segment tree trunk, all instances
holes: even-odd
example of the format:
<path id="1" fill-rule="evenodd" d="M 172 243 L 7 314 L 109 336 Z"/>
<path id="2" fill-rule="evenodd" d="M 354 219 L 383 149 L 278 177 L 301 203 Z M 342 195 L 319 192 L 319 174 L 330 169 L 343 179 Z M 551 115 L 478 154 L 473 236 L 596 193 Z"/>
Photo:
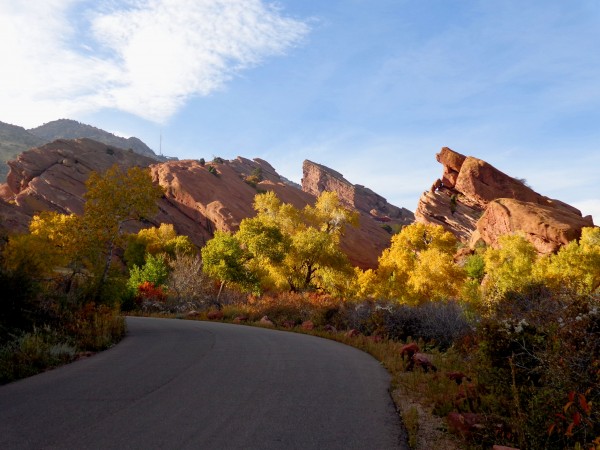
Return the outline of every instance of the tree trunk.
<path id="1" fill-rule="evenodd" d="M 109 242 L 109 248 L 104 267 L 103 272 L 98 284 L 95 295 L 95 300 L 99 300 L 101 293 L 103 287 L 106 281 L 112 262 L 113 255 L 115 246 L 115 242 L 118 236 L 120 235 L 123 223 L 124 222 L 119 222 L 117 232 L 112 238 Z"/>

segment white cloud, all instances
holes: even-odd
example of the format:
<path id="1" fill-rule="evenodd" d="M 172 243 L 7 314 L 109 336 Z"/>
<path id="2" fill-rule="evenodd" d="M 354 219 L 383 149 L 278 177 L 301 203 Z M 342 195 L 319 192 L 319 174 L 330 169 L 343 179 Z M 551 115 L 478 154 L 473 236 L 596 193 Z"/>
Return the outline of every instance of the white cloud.
<path id="1" fill-rule="evenodd" d="M 207 95 L 220 88 L 240 70 L 257 65 L 269 56 L 281 54 L 301 40 L 309 28 L 302 22 L 283 16 L 278 9 L 262 0 L 138 0 L 118 3 L 107 1 L 97 4 L 80 0 L 50 0 L 42 2 L 15 2 L 11 0 L 0 0 L 0 57 L 6 70 L 0 72 L 0 120 L 28 126 L 36 125 L 46 120 L 92 112 L 102 108 L 115 108 L 157 122 L 165 121 L 178 110 L 189 97 Z"/>

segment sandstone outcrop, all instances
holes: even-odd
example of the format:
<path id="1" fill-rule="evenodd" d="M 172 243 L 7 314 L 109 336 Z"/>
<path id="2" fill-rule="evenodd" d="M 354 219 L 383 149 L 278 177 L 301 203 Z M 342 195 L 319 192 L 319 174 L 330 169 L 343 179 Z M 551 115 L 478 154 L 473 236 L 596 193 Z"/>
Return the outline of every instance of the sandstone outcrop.
<path id="1" fill-rule="evenodd" d="M 215 230 L 236 231 L 242 219 L 253 216 L 255 212 L 252 206 L 254 197 L 260 191 L 273 191 L 284 203 L 288 203 L 300 209 L 315 202 L 315 195 L 301 190 L 286 183 L 266 161 L 258 159 L 252 160 L 239 157 L 235 160 L 229 161 L 206 163 L 204 167 L 197 161 L 191 160 L 167 162 L 151 166 L 152 177 L 165 188 L 165 198 L 160 203 L 161 210 L 154 220 L 159 223 L 174 223 L 177 233 L 189 235 L 196 245 L 201 246 L 212 237 Z M 390 236 L 371 216 L 359 211 L 359 227 L 347 227 L 341 242 L 341 248 L 349 257 L 353 264 L 363 268 L 376 267 L 378 257 L 389 244 Z M 259 168 L 262 179 L 257 182 L 249 182 L 248 177 L 256 173 Z M 215 175 L 209 172 L 210 165 L 216 169 Z"/>
<path id="2" fill-rule="evenodd" d="M 91 171 L 105 171 L 115 163 L 123 167 L 144 166 L 151 164 L 155 160 L 141 155 L 87 139 L 77 140 L 59 140 L 24 152 L 8 164 L 10 168 L 6 183 L 0 187 L 0 198 L 9 205 L 11 209 L 1 208 L 4 223 L 12 222 L 11 229 L 26 229 L 32 216 L 41 211 L 54 211 L 62 213 L 83 213 L 85 183 Z"/>
<path id="3" fill-rule="evenodd" d="M 498 235 L 522 231 L 540 253 L 553 252 L 569 241 L 579 237 L 582 227 L 594 225 L 591 216 L 582 217 L 579 210 L 563 202 L 546 197 L 534 191 L 522 181 L 509 176 L 482 160 L 472 157 L 468 157 L 445 147 L 435 157 L 443 166 L 442 178 L 435 181 L 429 191 L 424 192 L 420 199 L 415 215 L 418 222 L 438 224 L 455 234 L 459 240 L 474 246 L 479 239 L 489 245 L 497 246 Z"/>
<path id="4" fill-rule="evenodd" d="M 376 221 L 389 226 L 395 224 L 401 226 L 414 222 L 414 214 L 409 210 L 389 204 L 386 199 L 367 188 L 361 185 L 354 185 L 344 178 L 341 173 L 324 166 L 305 159 L 303 167 L 302 190 L 316 196 L 325 191 L 336 192 L 343 204 L 360 212 Z"/>
<path id="5" fill-rule="evenodd" d="M 565 209 L 507 198 L 502 198 L 490 202 L 478 223 L 472 238 L 473 242 L 479 239 L 495 247 L 498 245 L 498 237 L 503 234 L 508 234 L 519 230 L 531 241 L 539 252 L 544 254 L 555 252 L 563 245 L 580 237 L 582 227 L 594 226 L 590 218 L 575 214 Z"/>
<path id="6" fill-rule="evenodd" d="M 160 163 L 141 155 L 87 139 L 61 140 L 26 151 L 9 164 L 11 170 L 6 184 L 0 186 L 0 217 L 5 228 L 15 231 L 25 231 L 33 214 L 48 210 L 63 213 L 83 213 L 85 182 L 91 171 L 103 172 L 116 163 L 124 167 L 140 166 L 149 167 L 154 180 L 164 188 L 164 197 L 158 201 L 159 212 L 145 224 L 130 222 L 126 231 L 136 231 L 144 226 L 172 223 L 177 233 L 189 236 L 196 245 L 203 246 L 213 235 L 216 230 L 235 231 L 243 219 L 254 215 L 253 202 L 256 193 L 264 191 L 274 191 L 282 201 L 300 208 L 315 202 L 315 195 L 297 188 L 282 178 L 268 162 L 258 159 L 251 160 L 239 157 L 231 162 L 218 159 L 210 163 L 197 160 L 171 161 Z M 378 257 L 389 244 L 390 236 L 372 214 L 359 210 L 359 227 L 348 227 L 340 245 L 353 264 L 363 268 L 376 267 Z M 380 207 L 392 212 L 401 209 L 382 203 Z M 371 197 L 381 203 L 380 197 L 372 192 Z"/>

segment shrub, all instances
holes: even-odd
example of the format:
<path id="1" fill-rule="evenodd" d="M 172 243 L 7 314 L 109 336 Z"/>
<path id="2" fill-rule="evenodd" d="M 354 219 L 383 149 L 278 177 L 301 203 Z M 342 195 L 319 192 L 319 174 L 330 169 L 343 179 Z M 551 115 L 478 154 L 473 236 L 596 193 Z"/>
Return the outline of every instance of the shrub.
<path id="1" fill-rule="evenodd" d="M 384 335 L 391 339 L 401 341 L 421 339 L 441 349 L 446 349 L 466 334 L 472 332 L 466 317 L 464 308 L 458 303 L 453 301 L 443 302 L 427 302 L 421 305 L 415 306 L 379 301 L 381 302 L 365 302 L 359 303 L 352 307 L 348 306 L 348 326 L 357 330 L 366 335 L 377 334 Z"/>
<path id="2" fill-rule="evenodd" d="M 491 412 L 505 416 L 518 435 L 521 448 L 571 448 L 578 445 L 588 448 L 596 437 L 600 436 L 600 410 L 584 408 L 584 404 L 597 404 L 600 400 L 600 392 L 597 388 L 600 377 L 600 298 L 596 296 L 578 296 L 568 292 L 552 292 L 539 285 L 530 285 L 517 292 L 508 292 L 493 309 L 490 315 L 482 320 L 479 329 L 481 367 L 478 377 L 482 383 L 492 386 L 497 396 L 508 400 L 491 405 Z M 578 398 L 579 406 L 568 405 L 569 395 Z"/>
<path id="3" fill-rule="evenodd" d="M 0 267 L 0 286 L 2 286 L 2 293 L 0 303 L 0 341 L 5 338 L 14 330 L 30 331 L 35 324 L 46 319 L 46 314 L 40 307 L 40 302 L 38 298 L 39 284 L 35 282 L 27 272 L 22 270 L 8 271 Z"/>
<path id="4" fill-rule="evenodd" d="M 205 309 L 209 306 L 216 295 L 212 282 L 208 278 L 202 271 L 202 260 L 197 256 L 193 256 L 180 254 L 173 260 L 169 263 L 170 269 L 170 273 L 167 284 L 168 290 L 167 309 L 172 312 L 183 312 L 193 310 L 200 310 Z"/>
<path id="5" fill-rule="evenodd" d="M 169 275 L 169 267 L 165 255 L 161 254 L 155 256 L 147 252 L 146 257 L 146 262 L 141 268 L 135 264 L 130 271 L 130 278 L 128 283 L 131 289 L 136 290 L 141 283 L 149 282 L 154 285 L 160 286 L 166 283 Z"/>

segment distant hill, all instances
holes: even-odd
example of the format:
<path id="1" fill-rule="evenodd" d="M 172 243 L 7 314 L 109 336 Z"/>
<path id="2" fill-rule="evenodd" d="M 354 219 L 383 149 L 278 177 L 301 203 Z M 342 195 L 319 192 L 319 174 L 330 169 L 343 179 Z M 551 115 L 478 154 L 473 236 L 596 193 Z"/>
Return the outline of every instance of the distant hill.
<path id="1" fill-rule="evenodd" d="M 134 137 L 127 138 L 119 137 L 111 133 L 98 128 L 69 119 L 59 119 L 28 130 L 28 132 L 37 137 L 43 139 L 44 143 L 51 142 L 58 139 L 75 139 L 86 138 L 127 150 L 131 148 L 134 152 L 142 155 L 156 159 L 161 159 L 143 142 L 139 139 Z"/>
<path id="2" fill-rule="evenodd" d="M 0 183 L 5 180 L 9 170 L 6 162 L 16 158 L 16 156 L 30 148 L 41 145 L 46 142 L 41 138 L 30 133 L 25 129 L 21 127 L 0 122 Z"/>
<path id="3" fill-rule="evenodd" d="M 165 161 L 169 158 L 158 155 L 137 137 L 123 138 L 98 128 L 69 119 L 61 119 L 49 122 L 41 126 L 27 130 L 22 127 L 0 122 L 0 183 L 4 182 L 9 171 L 6 162 L 14 159 L 23 152 L 31 148 L 36 147 L 61 139 L 80 139 L 85 138 L 94 140 L 98 142 L 127 150 L 131 149 L 136 153 L 160 161 Z"/>

